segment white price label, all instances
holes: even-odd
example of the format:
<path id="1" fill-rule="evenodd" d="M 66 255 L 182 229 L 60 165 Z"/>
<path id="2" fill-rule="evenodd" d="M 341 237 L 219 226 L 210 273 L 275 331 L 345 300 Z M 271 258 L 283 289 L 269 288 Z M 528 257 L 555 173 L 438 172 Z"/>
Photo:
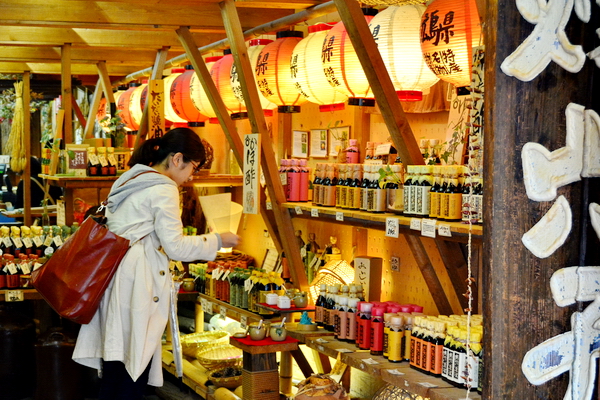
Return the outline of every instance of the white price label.
<path id="1" fill-rule="evenodd" d="M 220 306 L 219 310 L 219 314 L 224 318 L 228 317 L 227 316 L 227 308 L 224 306 Z"/>
<path id="2" fill-rule="evenodd" d="M 337 352 L 342 353 L 353 353 L 353 350 L 348 349 L 344 348 L 343 348 L 336 349 Z"/>
<path id="3" fill-rule="evenodd" d="M 319 212 L 317 208 L 311 208 L 311 217 L 319 217 Z"/>
<path id="4" fill-rule="evenodd" d="M 397 218 L 387 217 L 386 220 L 386 235 L 387 237 L 391 237 L 398 238 L 399 236 L 399 221 Z"/>
<path id="5" fill-rule="evenodd" d="M 297 215 L 301 215 L 303 214 L 302 210 L 300 206 L 296 206 L 295 209 L 295 211 Z"/>
<path id="6" fill-rule="evenodd" d="M 412 218 L 410 221 L 410 229 L 413 230 L 421 230 L 421 219 L 417 218 Z"/>
<path id="7" fill-rule="evenodd" d="M 390 260 L 390 264 L 391 270 L 395 272 L 399 272 L 400 270 L 400 258 L 398 257 L 392 256 Z"/>
<path id="8" fill-rule="evenodd" d="M 379 362 L 371 358 L 370 358 L 363 360 L 363 361 L 368 364 L 373 365 L 379 364 Z"/>
<path id="9" fill-rule="evenodd" d="M 418 384 L 425 387 L 430 388 L 438 387 L 439 386 L 433 383 L 427 382 L 418 382 Z"/>
<path id="10" fill-rule="evenodd" d="M 206 301 L 206 308 L 205 312 L 211 314 L 213 314 L 213 306 L 212 302 L 208 301 Z"/>
<path id="11" fill-rule="evenodd" d="M 345 213 L 337 211 L 339 212 L 336 212 L 336 220 L 339 221 L 344 221 L 344 214 Z"/>
<path id="12" fill-rule="evenodd" d="M 284 172 L 279 174 L 280 180 L 282 185 L 287 185 L 287 172 Z"/>
<path id="13" fill-rule="evenodd" d="M 247 317 L 245 316 L 240 316 L 240 324 L 241 328 L 245 329 L 247 326 Z"/>
<path id="14" fill-rule="evenodd" d="M 6 290 L 5 293 L 5 301 L 8 302 L 15 302 L 24 301 L 24 296 L 23 291 L 19 290 Z"/>
<path id="15" fill-rule="evenodd" d="M 445 224 L 440 224 L 438 227 L 438 234 L 441 236 L 448 237 L 452 237 L 451 229 L 449 225 Z"/>
<path id="16" fill-rule="evenodd" d="M 423 219 L 421 225 L 421 235 L 426 237 L 435 238 L 436 236 L 436 220 L 428 219 Z"/>
<path id="17" fill-rule="evenodd" d="M 401 376 L 406 374 L 397 369 L 390 369 L 386 371 L 393 375 Z"/>

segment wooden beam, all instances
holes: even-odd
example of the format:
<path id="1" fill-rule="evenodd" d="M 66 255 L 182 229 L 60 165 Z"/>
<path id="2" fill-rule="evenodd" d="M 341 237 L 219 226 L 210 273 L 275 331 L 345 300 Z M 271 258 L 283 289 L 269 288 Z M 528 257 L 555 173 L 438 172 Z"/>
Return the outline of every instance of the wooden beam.
<path id="1" fill-rule="evenodd" d="M 396 93 L 382 58 L 358 3 L 354 0 L 334 0 L 341 18 L 345 26 L 374 94 L 393 142 L 404 164 L 418 165 L 425 164 L 418 145 Z"/>
<path id="2" fill-rule="evenodd" d="M 146 139 L 149 127 L 149 112 L 148 110 L 150 101 L 147 101 L 144 107 L 139 129 L 135 140 L 134 148 L 136 148 L 142 144 Z M 149 80 L 158 80 L 162 79 L 163 72 L 165 63 L 167 56 L 168 51 L 168 47 L 164 47 L 157 52 L 152 74 Z M 164 93 L 165 101 L 169 101 L 168 93 Z"/>
<path id="3" fill-rule="evenodd" d="M 444 315 L 448 315 L 455 314 L 446 295 L 433 266 L 428 256 L 420 237 L 413 235 L 404 235 L 410 249 L 421 272 L 429 290 L 438 309 L 438 313 Z"/>
<path id="4" fill-rule="evenodd" d="M 0 70 L 4 73 L 21 73 L 25 69 L 30 70 L 32 74 L 49 74 L 60 75 L 62 63 L 52 63 L 20 62 L 0 62 Z M 75 64 L 71 63 L 71 71 L 72 75 L 97 75 L 97 67 L 93 64 Z M 108 72 L 110 76 L 125 76 L 137 68 L 137 67 L 107 64 Z"/>
<path id="5" fill-rule="evenodd" d="M 85 128 L 84 133 L 84 139 L 91 138 L 93 137 L 94 128 L 95 124 L 96 116 L 98 112 L 100 103 L 102 98 L 102 78 L 99 78 L 95 88 L 90 107 L 88 115 L 88 123 Z"/>
<path id="6" fill-rule="evenodd" d="M 87 29 L 91 26 L 108 26 L 112 29 L 118 28 L 123 29 L 128 25 L 131 29 L 138 25 L 139 29 L 156 30 L 153 25 L 165 31 L 167 27 L 187 26 L 198 28 L 222 28 L 217 1 L 205 1 L 189 2 L 184 6 L 178 2 L 140 2 L 80 1 L 58 0 L 47 1 L 41 0 L 3 0 L 0 19 L 11 21 L 26 21 L 38 23 L 57 23 L 76 24 Z M 246 27 L 253 27 L 290 14 L 293 11 L 275 8 L 258 12 L 252 8 L 243 10 L 242 16 Z"/>
<path id="7" fill-rule="evenodd" d="M 32 225 L 31 206 L 31 127 L 30 100 L 31 102 L 30 89 L 30 77 L 31 75 L 29 71 L 23 71 L 23 93 L 22 97 L 23 101 L 23 137 L 26 162 L 22 177 L 24 185 L 23 186 L 24 224 L 28 226 Z"/>
<path id="8" fill-rule="evenodd" d="M 71 99 L 72 106 L 76 116 L 80 124 L 84 130 L 85 131 L 86 124 L 86 120 L 74 96 L 72 96 Z"/>
<path id="9" fill-rule="evenodd" d="M 107 69 L 105 61 L 100 61 L 97 63 L 97 67 L 99 78 L 99 82 L 101 82 L 102 88 L 104 95 L 107 99 L 108 103 L 115 103 L 114 95 L 110 81 L 110 77 Z"/>
<path id="10" fill-rule="evenodd" d="M 467 263 L 465 259 L 459 243 L 442 240 L 436 240 L 435 242 L 441 258 L 448 272 L 448 275 L 455 291 L 457 297 L 463 310 L 468 308 L 468 299 L 464 296 L 467 292 L 467 280 L 469 277 Z M 474 289 L 473 298 L 474 299 L 472 312 L 476 313 L 477 307 L 477 289 L 475 285 L 472 285 L 472 289 Z"/>
<path id="11" fill-rule="evenodd" d="M 61 68 L 61 94 L 62 92 L 61 108 L 65 111 L 64 120 L 64 127 L 63 132 L 64 144 L 68 144 L 73 143 L 72 109 L 72 88 L 71 57 L 71 43 L 64 43 L 61 49 L 61 55 L 62 59 Z"/>
<path id="12" fill-rule="evenodd" d="M 250 29 L 244 32 L 244 38 L 247 40 L 262 35 L 289 27 L 308 20 L 322 16 L 336 10 L 333 0 L 308 9 L 293 14 Z M 229 47 L 229 39 L 226 38 L 197 49 L 202 54 L 222 50 Z M 113 82 L 113 86 L 121 85 L 145 76 L 149 76 L 151 72 L 151 67 L 128 75 L 124 78 Z M 174 58 L 167 61 L 166 68 L 177 66 L 192 60 L 190 60 L 186 51 L 186 54 Z"/>
<path id="13" fill-rule="evenodd" d="M 163 32 L 133 31 L 117 31 L 98 29 L 59 28 L 47 27 L 37 28 L 18 26 L 0 29 L 0 45 L 9 46 L 13 45 L 22 46 L 49 46 L 53 47 L 60 46 L 64 43 L 71 43 L 74 48 L 87 48 L 91 47 L 103 49 L 116 48 L 138 50 L 154 50 L 163 46 L 168 46 L 178 50 L 183 50 L 172 33 Z M 198 44 L 206 45 L 222 38 L 223 34 L 192 33 Z"/>
<path id="14" fill-rule="evenodd" d="M 230 42 L 236 68 L 241 84 L 242 91 L 249 117 L 252 131 L 261 135 L 261 165 L 271 200 L 274 214 L 281 235 L 280 239 L 290 266 L 290 270 L 294 284 L 304 290 L 309 289 L 304 265 L 296 241 L 294 229 L 289 211 L 281 206 L 286 200 L 279 176 L 278 169 L 272 142 L 268 131 L 263 111 L 260 105 L 258 90 L 255 84 L 254 72 L 249 60 L 243 32 L 239 17 L 233 0 L 226 0 L 220 3 L 224 23 L 228 38 Z"/>

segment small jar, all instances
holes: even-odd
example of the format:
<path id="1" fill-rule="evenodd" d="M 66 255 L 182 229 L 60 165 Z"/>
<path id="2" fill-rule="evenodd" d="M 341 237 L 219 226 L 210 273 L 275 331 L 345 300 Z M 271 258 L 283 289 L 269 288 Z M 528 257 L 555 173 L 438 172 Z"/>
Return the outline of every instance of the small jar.
<path id="1" fill-rule="evenodd" d="M 294 303 L 295 307 L 300 308 L 306 308 L 308 304 L 308 300 L 307 293 L 303 291 L 296 293 L 295 297 L 294 298 Z"/>
<path id="2" fill-rule="evenodd" d="M 276 325 L 270 327 L 270 336 L 272 340 L 277 342 L 285 340 L 287 336 L 287 332 L 285 326 Z"/>
<path id="3" fill-rule="evenodd" d="M 195 290 L 195 283 L 193 278 L 184 278 L 181 286 L 184 292 L 191 292 Z"/>
<path id="4" fill-rule="evenodd" d="M 249 336 L 250 334 L 251 339 L 256 341 L 263 340 L 266 336 L 266 328 L 264 324 L 262 324 L 259 328 L 258 323 L 254 323 L 249 325 L 248 330 Z"/>
<path id="5" fill-rule="evenodd" d="M 268 293 L 266 296 L 266 304 L 269 305 L 277 305 L 279 296 L 275 293 Z"/>
<path id="6" fill-rule="evenodd" d="M 291 306 L 291 301 L 289 297 L 285 296 L 279 296 L 278 299 L 277 304 L 278 308 L 283 309 L 289 309 Z"/>

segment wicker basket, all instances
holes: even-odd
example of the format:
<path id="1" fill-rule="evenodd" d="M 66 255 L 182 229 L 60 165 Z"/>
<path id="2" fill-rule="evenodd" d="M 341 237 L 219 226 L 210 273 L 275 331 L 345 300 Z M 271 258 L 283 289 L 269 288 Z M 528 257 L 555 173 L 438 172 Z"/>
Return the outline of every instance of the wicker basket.
<path id="1" fill-rule="evenodd" d="M 183 354 L 189 357 L 196 357 L 197 352 L 208 346 L 212 346 L 222 344 L 227 344 L 229 340 L 229 334 L 224 331 L 208 331 L 204 332 L 194 333 L 181 336 L 181 345 Z"/>
<path id="2" fill-rule="evenodd" d="M 229 344 L 220 345 L 207 346 L 197 352 L 196 357 L 199 363 L 209 370 L 221 369 L 221 368 L 241 366 L 242 364 L 242 357 L 243 351 L 240 349 Z"/>
<path id="3" fill-rule="evenodd" d="M 223 372 L 228 368 L 221 368 L 210 373 L 209 379 L 213 384 L 214 386 L 219 387 L 224 387 L 228 389 L 234 389 L 242 385 L 242 371 L 241 367 L 232 367 L 237 371 L 239 371 L 239 375 L 231 377 L 214 377 L 214 374 Z"/>

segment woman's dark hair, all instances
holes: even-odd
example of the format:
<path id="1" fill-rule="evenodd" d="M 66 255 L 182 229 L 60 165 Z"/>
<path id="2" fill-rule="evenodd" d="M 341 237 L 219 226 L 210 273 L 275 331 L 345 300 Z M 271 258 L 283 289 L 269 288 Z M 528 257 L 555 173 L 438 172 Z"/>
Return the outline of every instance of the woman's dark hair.
<path id="1" fill-rule="evenodd" d="M 201 165 L 204 164 L 206 157 L 205 149 L 199 136 L 192 130 L 188 128 L 176 128 L 167 132 L 164 136 L 157 138 L 152 138 L 145 141 L 139 148 L 134 151 L 128 164 L 131 167 L 137 164 L 149 165 L 156 165 L 161 163 L 171 154 L 181 152 L 185 162 L 196 161 Z"/>

